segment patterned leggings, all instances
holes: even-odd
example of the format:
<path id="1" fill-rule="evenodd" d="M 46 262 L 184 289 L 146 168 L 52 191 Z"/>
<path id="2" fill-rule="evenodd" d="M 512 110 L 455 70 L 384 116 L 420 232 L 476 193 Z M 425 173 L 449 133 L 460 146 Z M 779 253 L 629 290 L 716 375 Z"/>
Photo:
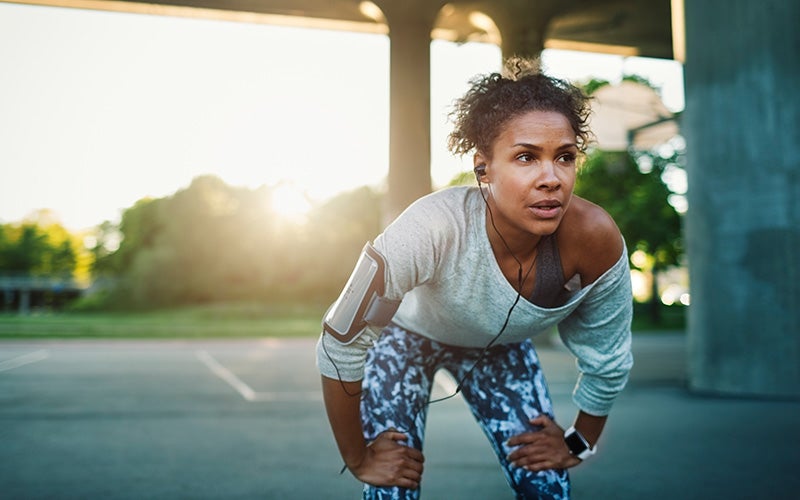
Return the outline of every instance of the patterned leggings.
<path id="1" fill-rule="evenodd" d="M 536 473 L 512 466 L 505 457 L 512 450 L 504 443 L 513 435 L 532 430 L 529 420 L 543 413 L 554 418 L 552 405 L 536 352 L 530 341 L 516 344 L 496 345 L 488 350 L 478 366 L 462 384 L 462 395 L 493 447 L 507 479 L 519 499 L 569 499 L 570 484 L 566 470 L 549 470 Z M 392 427 L 408 435 L 408 445 L 422 450 L 427 409 L 434 375 L 438 369 L 444 368 L 460 381 L 477 360 L 482 349 L 449 346 L 407 331 L 393 324 L 385 329 L 368 354 L 361 407 L 365 437 L 369 441 Z M 397 487 L 383 488 L 365 485 L 363 499 L 419 499 L 420 490 L 409 490 Z"/>

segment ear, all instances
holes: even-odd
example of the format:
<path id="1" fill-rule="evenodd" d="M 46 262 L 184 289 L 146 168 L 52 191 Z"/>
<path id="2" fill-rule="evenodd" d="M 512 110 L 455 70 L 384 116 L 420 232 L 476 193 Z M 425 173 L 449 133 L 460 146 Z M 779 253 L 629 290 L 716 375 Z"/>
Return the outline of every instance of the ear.
<path id="1" fill-rule="evenodd" d="M 486 168 L 488 163 L 486 156 L 479 152 L 476 152 L 473 158 L 473 170 L 475 173 L 476 177 L 479 182 L 485 182 L 487 178 Z"/>

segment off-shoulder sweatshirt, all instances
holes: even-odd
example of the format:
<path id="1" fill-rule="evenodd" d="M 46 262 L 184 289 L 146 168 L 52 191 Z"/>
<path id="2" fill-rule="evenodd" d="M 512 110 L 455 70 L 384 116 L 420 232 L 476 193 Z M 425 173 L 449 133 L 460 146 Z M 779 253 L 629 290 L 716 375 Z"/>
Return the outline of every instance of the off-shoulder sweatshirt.
<path id="1" fill-rule="evenodd" d="M 477 187 L 456 187 L 435 192 L 416 201 L 375 239 L 374 246 L 386 258 L 385 297 L 402 302 L 392 321 L 405 329 L 449 345 L 482 348 L 498 333 L 518 293 L 502 274 L 491 248 L 486 230 L 485 203 Z M 579 375 L 573 394 L 573 400 L 580 409 L 592 415 L 608 415 L 615 398 L 625 385 L 633 362 L 631 351 L 632 292 L 626 252 L 624 248 L 619 260 L 594 282 L 573 293 L 564 305 L 554 308 L 542 308 L 521 297 L 497 343 L 516 343 L 535 336 L 556 326 L 565 345 L 576 356 Z M 329 378 L 356 381 L 363 377 L 366 352 L 378 335 L 378 331 L 368 328 L 357 340 L 346 346 L 323 334 L 317 345 L 317 363 L 321 374 Z"/>

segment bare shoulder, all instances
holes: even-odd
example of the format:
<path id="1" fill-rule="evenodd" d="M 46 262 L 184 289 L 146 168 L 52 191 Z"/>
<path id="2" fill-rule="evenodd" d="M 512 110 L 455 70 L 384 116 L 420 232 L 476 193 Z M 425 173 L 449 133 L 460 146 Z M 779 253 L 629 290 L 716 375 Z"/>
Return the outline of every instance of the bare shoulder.
<path id="1" fill-rule="evenodd" d="M 559 229 L 558 241 L 565 273 L 580 274 L 583 286 L 593 282 L 617 263 L 623 250 L 623 242 L 621 233 L 613 219 L 602 207 L 574 195 Z"/>

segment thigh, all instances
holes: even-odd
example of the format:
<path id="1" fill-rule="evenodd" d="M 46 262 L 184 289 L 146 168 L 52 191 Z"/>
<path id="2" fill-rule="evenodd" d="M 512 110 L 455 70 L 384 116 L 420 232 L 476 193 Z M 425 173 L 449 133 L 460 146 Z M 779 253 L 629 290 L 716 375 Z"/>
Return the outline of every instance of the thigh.
<path id="1" fill-rule="evenodd" d="M 395 429 L 406 434 L 408 438 L 407 445 L 422 450 L 427 406 L 435 367 L 432 362 L 431 344 L 427 339 L 394 326 L 390 326 L 385 329 L 372 348 L 368 351 L 361 404 L 361 417 L 365 437 L 369 442 L 386 430 Z M 413 499 L 419 497 L 419 490 L 408 490 L 401 488 L 381 488 L 365 485 L 364 499 Z"/>
<path id="2" fill-rule="evenodd" d="M 410 445 L 421 449 L 423 440 L 426 406 L 430 393 L 435 366 L 431 364 L 430 341 L 393 325 L 386 328 L 373 346 L 368 352 L 362 388 L 361 412 L 366 439 L 373 439 L 380 433 L 392 428 L 408 434 L 411 439 Z"/>
<path id="3" fill-rule="evenodd" d="M 535 473 L 511 466 L 506 457 L 512 450 L 505 442 L 514 435 L 533 430 L 530 420 L 543 413 L 555 420 L 554 414 L 545 379 L 535 350 L 531 342 L 524 343 L 496 346 L 489 350 L 473 371 L 467 377 L 462 386 L 463 395 L 473 414 L 487 436 L 502 466 L 507 479 L 520 498 L 535 498 L 558 499 L 569 497 L 569 480 L 565 470 L 551 470 Z M 461 363 L 456 374 L 459 379 L 467 373 L 470 367 Z"/>

